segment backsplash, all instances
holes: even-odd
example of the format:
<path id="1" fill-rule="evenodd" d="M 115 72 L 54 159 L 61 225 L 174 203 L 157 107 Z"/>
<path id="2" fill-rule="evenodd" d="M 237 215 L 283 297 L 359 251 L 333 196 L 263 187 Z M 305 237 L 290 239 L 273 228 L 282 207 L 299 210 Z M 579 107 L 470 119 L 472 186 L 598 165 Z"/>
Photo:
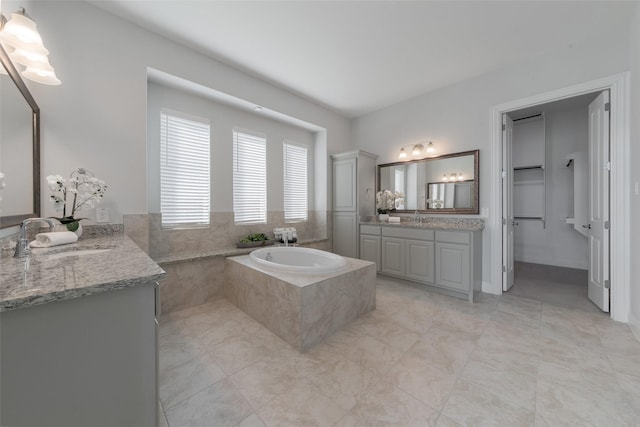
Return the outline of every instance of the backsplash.
<path id="1" fill-rule="evenodd" d="M 124 225 L 125 233 L 154 259 L 187 252 L 214 250 L 224 248 L 234 248 L 237 242 L 244 236 L 250 233 L 264 233 L 271 236 L 273 228 L 280 227 L 296 227 L 298 240 L 324 239 L 328 238 L 330 227 L 330 212 L 324 211 L 309 211 L 309 221 L 290 224 L 284 222 L 284 212 L 280 211 L 268 212 L 266 224 L 235 225 L 233 212 L 216 212 L 210 214 L 210 226 L 206 228 L 186 229 L 163 229 L 161 225 L 161 213 L 124 215 Z"/>

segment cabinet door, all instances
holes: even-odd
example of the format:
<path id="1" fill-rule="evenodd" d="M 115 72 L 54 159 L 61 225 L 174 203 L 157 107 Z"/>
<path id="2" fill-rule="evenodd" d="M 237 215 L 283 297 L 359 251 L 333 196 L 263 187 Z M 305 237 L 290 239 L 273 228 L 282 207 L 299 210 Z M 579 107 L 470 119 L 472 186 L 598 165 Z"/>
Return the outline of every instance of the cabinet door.
<path id="1" fill-rule="evenodd" d="M 360 240 L 360 259 L 370 261 L 376 263 L 376 271 L 380 271 L 381 236 L 361 235 Z"/>
<path id="2" fill-rule="evenodd" d="M 333 214 L 333 252 L 340 255 L 353 258 L 358 258 L 357 218 L 357 212 L 338 212 Z"/>
<path id="3" fill-rule="evenodd" d="M 382 239 L 382 266 L 381 268 L 382 272 L 390 274 L 404 276 L 405 274 L 405 240 L 396 238 L 384 237 Z"/>
<path id="4" fill-rule="evenodd" d="M 357 209 L 356 192 L 357 180 L 357 161 L 354 157 L 350 159 L 342 159 L 333 161 L 333 210 L 337 212 L 342 211 L 350 211 L 355 212 Z"/>
<path id="5" fill-rule="evenodd" d="M 470 249 L 468 245 L 449 243 L 444 243 L 436 242 L 436 283 L 441 286 L 463 291 L 468 291 L 471 289 L 470 280 Z"/>
<path id="6" fill-rule="evenodd" d="M 415 240 L 406 240 L 406 253 L 407 257 L 406 270 L 406 277 L 420 282 L 435 283 L 434 261 L 435 263 L 434 243 L 432 242 Z"/>

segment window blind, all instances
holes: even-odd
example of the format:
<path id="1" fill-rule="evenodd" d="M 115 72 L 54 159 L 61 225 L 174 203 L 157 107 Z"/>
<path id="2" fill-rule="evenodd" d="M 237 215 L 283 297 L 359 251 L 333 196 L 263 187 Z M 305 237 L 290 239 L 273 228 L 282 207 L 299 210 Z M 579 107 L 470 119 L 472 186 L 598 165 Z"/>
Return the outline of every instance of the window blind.
<path id="1" fill-rule="evenodd" d="M 203 227 L 209 225 L 210 200 L 210 125 L 206 119 L 197 119 L 193 120 L 162 110 L 161 115 L 161 147 L 160 151 L 161 199 L 162 228 Z"/>
<path id="2" fill-rule="evenodd" d="M 266 168 L 266 138 L 262 135 L 248 131 L 233 129 L 233 206 L 235 223 L 266 223 L 267 209 Z"/>
<path id="3" fill-rule="evenodd" d="M 306 147 L 286 141 L 283 144 L 284 186 L 284 208 L 285 222 L 302 222 L 308 220 L 308 173 L 307 169 L 308 161 L 308 151 Z"/>

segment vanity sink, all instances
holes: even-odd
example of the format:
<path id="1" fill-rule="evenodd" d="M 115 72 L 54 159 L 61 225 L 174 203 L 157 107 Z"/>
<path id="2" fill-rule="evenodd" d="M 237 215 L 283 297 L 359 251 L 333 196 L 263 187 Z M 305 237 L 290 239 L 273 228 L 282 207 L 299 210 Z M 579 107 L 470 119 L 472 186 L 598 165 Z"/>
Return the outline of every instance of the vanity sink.
<path id="1" fill-rule="evenodd" d="M 48 260 L 64 258 L 66 257 L 79 256 L 91 255 L 108 252 L 112 250 L 112 248 L 95 248 L 89 249 L 75 248 L 70 249 L 57 252 L 46 255 L 45 256 Z"/>

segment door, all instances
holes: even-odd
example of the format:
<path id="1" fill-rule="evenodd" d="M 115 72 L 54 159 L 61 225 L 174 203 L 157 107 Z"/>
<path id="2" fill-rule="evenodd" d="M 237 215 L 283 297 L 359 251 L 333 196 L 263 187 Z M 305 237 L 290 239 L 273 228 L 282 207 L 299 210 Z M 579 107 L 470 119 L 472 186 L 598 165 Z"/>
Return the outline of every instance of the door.
<path id="1" fill-rule="evenodd" d="M 503 276 L 502 280 L 503 286 L 503 291 L 507 291 L 514 285 L 514 225 L 515 223 L 513 211 L 513 164 L 512 157 L 513 135 L 513 122 L 507 115 L 503 114 L 502 159 L 502 192 L 503 198 L 502 202 L 503 242 L 502 254 L 503 252 L 502 266 Z"/>
<path id="2" fill-rule="evenodd" d="M 376 264 L 376 271 L 379 272 L 381 263 L 380 255 L 381 249 L 381 236 L 376 236 L 360 234 L 360 259 L 377 263 Z"/>
<path id="3" fill-rule="evenodd" d="M 471 291 L 470 264 L 470 249 L 468 245 L 436 242 L 436 283 L 441 286 L 467 292 Z"/>
<path id="4" fill-rule="evenodd" d="M 355 212 L 357 209 L 356 196 L 357 174 L 357 162 L 356 158 L 334 160 L 333 165 L 333 210 L 337 212 Z"/>
<path id="5" fill-rule="evenodd" d="M 383 273 L 399 276 L 405 276 L 405 243 L 404 239 L 401 239 L 389 237 L 382 237 L 382 265 L 381 269 Z"/>
<path id="6" fill-rule="evenodd" d="M 333 215 L 333 252 L 346 257 L 354 258 L 358 258 L 357 215 L 355 212 L 335 212 Z"/>
<path id="7" fill-rule="evenodd" d="M 610 173 L 609 150 L 609 92 L 604 90 L 589 106 L 589 179 L 588 224 L 582 224 L 588 231 L 589 257 L 589 271 L 588 298 L 604 311 L 609 313 L 609 181 Z"/>
<path id="8" fill-rule="evenodd" d="M 434 264 L 435 260 L 434 243 L 432 242 L 416 240 L 406 240 L 406 257 L 407 261 L 406 268 L 406 276 L 411 279 L 421 282 L 431 283 L 435 283 Z"/>

